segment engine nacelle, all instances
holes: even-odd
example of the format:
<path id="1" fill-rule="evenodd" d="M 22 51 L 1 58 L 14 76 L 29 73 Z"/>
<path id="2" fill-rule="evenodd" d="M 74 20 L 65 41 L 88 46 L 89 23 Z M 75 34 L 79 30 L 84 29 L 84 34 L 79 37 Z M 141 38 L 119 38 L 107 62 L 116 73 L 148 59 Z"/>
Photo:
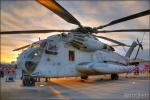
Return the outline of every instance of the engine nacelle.
<path id="1" fill-rule="evenodd" d="M 88 50 L 93 50 L 91 51 L 96 50 L 104 49 L 105 46 L 106 48 L 106 45 L 100 41 L 93 38 L 91 38 L 85 37 L 84 39 L 84 43 L 83 43 L 85 47 L 87 47 Z"/>
<path id="2" fill-rule="evenodd" d="M 82 36 L 81 35 L 78 35 L 74 36 L 74 37 L 70 42 L 71 45 L 78 49 L 89 51 L 93 51 L 102 49 L 107 48 L 107 45 L 103 43 L 102 42 L 95 38 Z"/>

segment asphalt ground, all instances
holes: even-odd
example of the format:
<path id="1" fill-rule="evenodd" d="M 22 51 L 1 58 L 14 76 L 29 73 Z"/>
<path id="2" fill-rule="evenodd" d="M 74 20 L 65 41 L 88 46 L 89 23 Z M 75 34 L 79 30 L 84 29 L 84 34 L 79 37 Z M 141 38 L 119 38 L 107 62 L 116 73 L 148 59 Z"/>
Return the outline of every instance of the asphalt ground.
<path id="1" fill-rule="evenodd" d="M 48 82 L 47 83 L 42 80 L 44 82 L 40 82 L 36 83 L 36 86 L 32 87 L 24 87 L 22 86 L 22 82 L 20 79 L 16 79 L 15 82 L 5 82 L 4 78 L 1 79 L 1 98 L 0 100 L 57 100 L 61 99 L 67 100 L 71 99 L 78 100 L 97 100 L 101 99 L 108 100 L 125 100 L 134 99 L 139 100 L 143 99 L 145 100 L 149 100 L 150 93 L 150 89 L 149 85 L 150 81 L 149 78 L 145 77 L 134 77 L 130 78 L 120 77 L 119 80 L 112 80 L 107 76 L 102 77 L 100 76 L 95 76 L 93 77 L 89 77 L 89 79 L 85 81 L 81 81 L 80 78 L 66 78 L 52 79 Z"/>

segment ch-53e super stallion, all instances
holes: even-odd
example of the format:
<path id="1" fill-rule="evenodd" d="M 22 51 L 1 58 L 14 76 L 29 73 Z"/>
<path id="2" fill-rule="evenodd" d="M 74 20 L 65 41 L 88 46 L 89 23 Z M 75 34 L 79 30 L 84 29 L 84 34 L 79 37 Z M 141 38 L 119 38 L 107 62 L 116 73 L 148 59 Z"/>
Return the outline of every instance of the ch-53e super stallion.
<path id="1" fill-rule="evenodd" d="M 148 10 L 118 19 L 110 22 L 110 23 L 96 27 L 92 28 L 93 27 L 85 27 L 74 17 L 66 10 L 59 4 L 54 0 L 35 0 L 40 4 L 44 6 L 62 18 L 69 23 L 73 24 L 78 25 L 78 29 L 64 30 L 38 30 L 16 31 L 9 31 L 1 32 L 1 34 L 24 34 L 43 33 L 58 32 L 62 32 L 62 34 L 54 35 L 47 37 L 47 39 L 37 41 L 33 43 L 14 50 L 15 51 L 26 48 L 19 56 L 17 60 L 17 66 L 22 69 L 26 78 L 23 79 L 25 87 L 27 82 L 31 81 L 29 77 L 44 77 L 48 78 L 71 77 L 81 77 L 81 79 L 87 79 L 91 75 L 98 75 L 111 74 L 111 80 L 118 80 L 118 73 L 126 73 L 131 71 L 135 68 L 131 65 L 138 64 L 130 62 L 130 56 L 137 45 L 139 48 L 143 49 L 141 42 L 137 41 L 133 41 L 132 45 L 126 45 L 126 44 L 113 39 L 101 36 L 95 35 L 100 33 L 123 32 L 150 32 L 150 29 L 134 29 L 112 30 L 101 30 L 102 28 L 117 24 L 123 22 L 144 16 L 148 15 L 150 14 L 150 10 Z M 111 42 L 115 43 L 119 46 L 128 46 L 130 47 L 128 51 L 125 56 L 118 54 L 115 50 L 113 46 L 104 43 L 97 38 L 104 39 Z"/>

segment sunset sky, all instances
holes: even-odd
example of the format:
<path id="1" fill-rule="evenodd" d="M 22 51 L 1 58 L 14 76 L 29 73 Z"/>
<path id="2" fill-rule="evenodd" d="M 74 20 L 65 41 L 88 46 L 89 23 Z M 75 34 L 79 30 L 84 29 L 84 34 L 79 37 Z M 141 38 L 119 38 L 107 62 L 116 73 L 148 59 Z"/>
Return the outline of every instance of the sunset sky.
<path id="1" fill-rule="evenodd" d="M 33 0 L 1 0 L 1 31 L 27 30 L 54 29 L 72 29 L 77 28 L 77 26 L 72 24 L 70 24 L 65 21 L 49 10 L 35 1 Z M 66 9 L 85 26 L 89 26 L 94 27 L 106 24 L 113 20 L 127 16 L 133 14 L 149 9 L 149 4 L 150 2 L 147 0 L 137 0 L 130 1 L 132 0 L 126 1 L 117 0 L 113 1 L 97 0 L 92 1 L 88 0 L 81 1 L 77 0 L 73 1 L 69 0 L 61 1 L 63 0 L 58 0 L 56 1 Z M 18 35 L 1 35 L 1 62 L 10 62 L 16 60 L 16 58 L 21 51 L 13 52 L 12 50 L 19 47 L 29 44 L 38 40 L 39 36 L 42 40 L 48 36 L 55 34 L 60 34 L 58 33 L 50 33 L 48 34 L 42 34 Z M 117 24 L 103 29 L 126 29 L 149 28 L 149 16 L 145 16 L 143 17 Z M 138 37 L 140 41 L 143 35 L 143 33 L 142 32 L 130 33 L 131 32 L 125 33 L 120 33 L 107 33 L 99 34 L 99 35 L 108 37 L 129 44 L 131 44 L 134 39 L 135 41 Z M 146 33 L 144 37 L 143 44 L 144 50 L 140 52 L 138 57 L 140 58 L 149 59 L 149 33 Z M 121 55 L 125 55 L 125 54 L 128 49 L 129 48 L 125 47 L 125 51 L 122 47 L 117 47 L 115 52 L 119 52 Z M 105 42 L 110 44 L 109 42 L 103 41 Z"/>

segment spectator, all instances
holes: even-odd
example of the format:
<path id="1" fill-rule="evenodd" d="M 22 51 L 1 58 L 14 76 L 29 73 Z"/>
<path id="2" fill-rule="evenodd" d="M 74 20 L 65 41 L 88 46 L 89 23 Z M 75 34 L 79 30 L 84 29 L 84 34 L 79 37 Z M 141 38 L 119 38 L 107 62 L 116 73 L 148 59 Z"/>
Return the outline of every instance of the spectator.
<path id="1" fill-rule="evenodd" d="M 2 73 L 1 71 L 2 77 L 3 79 L 4 75 L 4 68 L 2 68 Z"/>
<path id="2" fill-rule="evenodd" d="M 6 82 L 10 81 L 9 80 L 9 70 L 6 70 Z"/>

